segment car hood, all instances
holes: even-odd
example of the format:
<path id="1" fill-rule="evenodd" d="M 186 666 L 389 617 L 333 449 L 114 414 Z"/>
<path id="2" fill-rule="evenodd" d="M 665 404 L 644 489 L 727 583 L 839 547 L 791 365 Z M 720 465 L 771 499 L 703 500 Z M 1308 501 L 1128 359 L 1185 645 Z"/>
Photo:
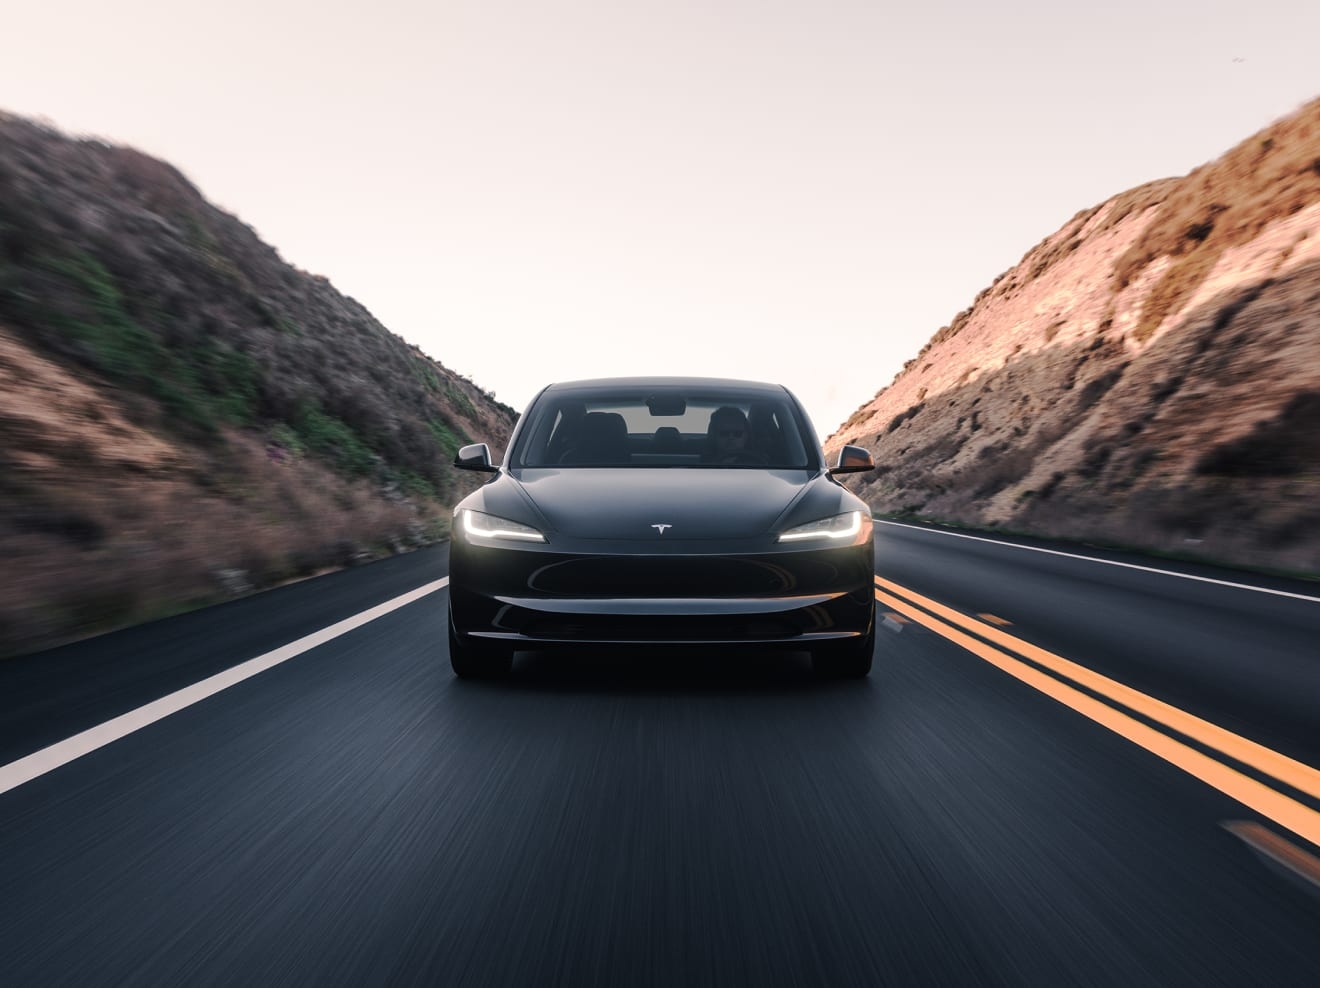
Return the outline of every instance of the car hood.
<path id="1" fill-rule="evenodd" d="M 751 538 L 768 533 L 811 484 L 813 473 L 803 470 L 723 469 L 713 468 L 619 469 L 576 468 L 572 469 L 524 470 L 517 481 L 552 530 L 575 538 L 628 540 L 661 537 L 674 540 Z M 656 525 L 672 526 L 660 533 Z"/>

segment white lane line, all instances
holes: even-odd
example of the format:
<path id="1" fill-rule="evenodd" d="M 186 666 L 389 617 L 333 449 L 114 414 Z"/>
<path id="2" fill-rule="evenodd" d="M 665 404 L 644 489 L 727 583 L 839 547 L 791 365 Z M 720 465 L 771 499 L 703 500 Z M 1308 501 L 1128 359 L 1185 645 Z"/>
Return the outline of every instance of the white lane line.
<path id="1" fill-rule="evenodd" d="M 280 647 L 10 763 L 0 767 L 0 795 L 10 790 L 273 667 L 349 632 L 445 587 L 450 578 L 444 577 Z"/>
<path id="2" fill-rule="evenodd" d="M 918 531 L 984 542 L 997 545 L 1136 570 L 1239 589 L 1244 589 L 1284 597 L 1320 603 L 1320 597 L 1252 585 L 1221 580 L 1157 568 L 1007 542 L 991 539 L 875 518 L 874 523 L 906 528 Z"/>

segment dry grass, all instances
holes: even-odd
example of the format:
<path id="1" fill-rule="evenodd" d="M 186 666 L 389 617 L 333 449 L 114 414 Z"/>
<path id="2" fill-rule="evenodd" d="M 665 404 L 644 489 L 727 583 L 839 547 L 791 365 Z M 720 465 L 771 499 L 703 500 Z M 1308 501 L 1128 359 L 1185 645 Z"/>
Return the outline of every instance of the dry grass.
<path id="1" fill-rule="evenodd" d="M 253 590 L 423 544 L 447 535 L 447 515 L 439 505 L 392 499 L 365 481 L 348 481 L 308 458 L 272 460 L 258 436 L 233 435 L 225 462 L 212 464 L 213 473 L 191 476 L 177 472 L 143 476 L 120 470 L 75 474 L 61 481 L 51 477 L 12 477 L 0 491 L 0 537 L 6 549 L 6 564 L 0 575 L 0 655 L 25 652 L 226 598 L 221 570 L 241 570 Z"/>

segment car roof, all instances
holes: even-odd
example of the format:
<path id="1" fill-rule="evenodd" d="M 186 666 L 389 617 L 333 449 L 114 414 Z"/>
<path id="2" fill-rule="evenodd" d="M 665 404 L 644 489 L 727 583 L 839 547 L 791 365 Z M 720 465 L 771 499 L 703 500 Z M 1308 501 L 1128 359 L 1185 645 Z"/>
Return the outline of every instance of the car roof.
<path id="1" fill-rule="evenodd" d="M 622 377 L 596 378 L 559 382 L 548 385 L 544 391 L 565 391 L 619 388 L 672 387 L 678 388 L 731 389 L 783 394 L 789 390 L 782 385 L 760 381 L 698 376 L 626 376 Z"/>

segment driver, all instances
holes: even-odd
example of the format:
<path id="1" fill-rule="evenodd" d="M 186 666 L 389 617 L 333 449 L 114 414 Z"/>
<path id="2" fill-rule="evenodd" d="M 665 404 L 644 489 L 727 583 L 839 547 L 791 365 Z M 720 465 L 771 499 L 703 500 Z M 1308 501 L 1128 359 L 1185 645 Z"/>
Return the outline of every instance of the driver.
<path id="1" fill-rule="evenodd" d="M 745 463 L 759 461 L 760 457 L 749 451 L 750 431 L 747 419 L 743 412 L 735 406 L 721 406 L 712 413 L 707 432 L 707 451 L 704 462 L 719 463 Z"/>

